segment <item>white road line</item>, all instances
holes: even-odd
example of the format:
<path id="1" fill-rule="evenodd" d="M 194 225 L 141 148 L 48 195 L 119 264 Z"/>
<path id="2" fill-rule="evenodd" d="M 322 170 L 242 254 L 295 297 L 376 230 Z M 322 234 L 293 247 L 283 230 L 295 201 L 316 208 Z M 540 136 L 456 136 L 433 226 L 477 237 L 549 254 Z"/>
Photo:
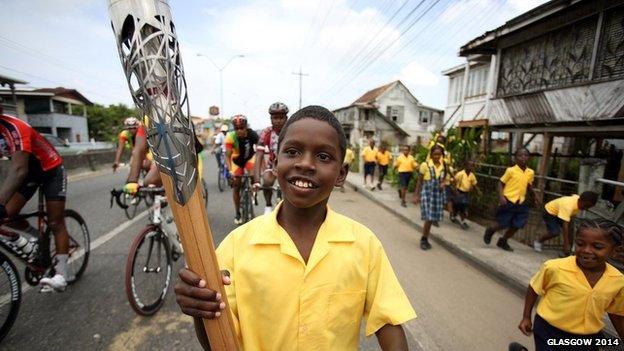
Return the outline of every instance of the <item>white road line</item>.
<path id="1" fill-rule="evenodd" d="M 102 245 L 109 241 L 135 223 L 147 216 L 150 210 L 144 210 L 144 211 L 135 216 L 132 220 L 129 220 L 123 223 L 119 226 L 105 234 L 99 237 L 94 241 L 91 244 L 90 252 L 92 252 Z M 32 289 L 34 287 L 28 285 L 23 279 L 21 283 L 22 289 L 22 294 L 24 294 Z M 2 296 L 0 296 L 0 307 L 7 303 L 10 299 L 9 294 L 5 294 Z M 72 257 L 72 261 L 84 255 L 84 250 L 78 256 Z"/>

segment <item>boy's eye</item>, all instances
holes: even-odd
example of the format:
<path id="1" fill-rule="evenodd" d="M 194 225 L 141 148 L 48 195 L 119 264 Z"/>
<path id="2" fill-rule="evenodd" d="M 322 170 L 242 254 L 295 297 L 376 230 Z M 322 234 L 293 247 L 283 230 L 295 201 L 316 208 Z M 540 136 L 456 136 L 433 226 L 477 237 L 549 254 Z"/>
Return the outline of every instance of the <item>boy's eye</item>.
<path id="1" fill-rule="evenodd" d="M 327 161 L 331 160 L 331 156 L 329 154 L 323 153 L 319 153 L 317 157 L 322 161 Z"/>
<path id="2" fill-rule="evenodd" d="M 600 250 L 604 248 L 604 245 L 600 244 L 595 244 L 593 245 L 595 249 Z"/>
<path id="3" fill-rule="evenodd" d="M 287 156 L 292 157 L 297 156 L 299 152 L 298 151 L 298 150 L 290 148 L 291 149 L 288 149 L 284 150 L 284 152 Z"/>

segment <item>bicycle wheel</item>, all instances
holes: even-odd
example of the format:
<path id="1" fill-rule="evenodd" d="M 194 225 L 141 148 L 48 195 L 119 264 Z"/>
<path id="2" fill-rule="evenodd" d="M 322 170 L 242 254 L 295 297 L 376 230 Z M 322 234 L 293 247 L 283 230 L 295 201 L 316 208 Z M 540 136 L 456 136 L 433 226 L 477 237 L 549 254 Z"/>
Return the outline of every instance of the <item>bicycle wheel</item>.
<path id="1" fill-rule="evenodd" d="M 137 209 L 140 203 L 141 197 L 137 196 L 132 197 L 132 196 L 126 194 L 122 194 L 120 197 L 121 202 L 125 205 L 124 211 L 128 219 L 133 219 L 137 213 Z"/>
<path id="2" fill-rule="evenodd" d="M 21 301 L 21 284 L 18 272 L 14 264 L 4 253 L 0 252 L 0 343 L 8 333 L 16 319 L 18 314 Z"/>
<path id="3" fill-rule="evenodd" d="M 127 298 L 132 308 L 137 314 L 145 316 L 152 315 L 160 309 L 164 302 L 170 284 L 172 268 L 170 247 L 168 239 L 161 229 L 150 224 L 134 238 L 126 262 L 126 274 L 125 281 Z"/>
<path id="4" fill-rule="evenodd" d="M 65 223 L 69 238 L 69 247 L 67 269 L 67 283 L 72 284 L 80 279 L 86 268 L 88 263 L 90 252 L 90 235 L 85 221 L 76 211 L 69 209 L 65 209 Z M 50 256 L 54 265 L 54 258 L 56 254 L 55 240 L 49 228 L 48 227 L 47 232 L 50 244 Z"/>
<path id="5" fill-rule="evenodd" d="M 201 182 L 202 184 L 202 195 L 204 200 L 205 206 L 207 209 L 208 203 L 208 186 L 204 179 L 202 178 Z"/>
<path id="6" fill-rule="evenodd" d="M 227 181 L 224 174 L 224 169 L 221 167 L 219 167 L 218 172 L 218 188 L 220 192 L 223 192 Z"/>

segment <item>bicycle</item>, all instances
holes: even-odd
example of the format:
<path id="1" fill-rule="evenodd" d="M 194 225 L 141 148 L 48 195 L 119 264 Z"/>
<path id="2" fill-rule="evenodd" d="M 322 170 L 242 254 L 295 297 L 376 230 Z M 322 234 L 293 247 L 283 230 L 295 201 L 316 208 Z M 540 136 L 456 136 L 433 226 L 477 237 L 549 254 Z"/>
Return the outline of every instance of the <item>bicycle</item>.
<path id="1" fill-rule="evenodd" d="M 133 239 L 126 262 L 125 279 L 126 295 L 133 310 L 138 314 L 144 316 L 154 315 L 163 305 L 171 283 L 172 261 L 177 261 L 183 252 L 179 237 L 176 230 L 166 227 L 174 222 L 172 215 L 163 213 L 162 209 L 166 207 L 166 198 L 164 194 L 164 188 L 153 188 L 148 187 L 139 189 L 140 194 L 154 194 L 154 204 L 150 210 L 150 223 Z"/>
<path id="2" fill-rule="evenodd" d="M 231 176 L 228 169 L 225 164 L 222 156 L 219 163 L 218 172 L 218 188 L 220 192 L 223 192 L 226 184 L 230 184 L 231 182 Z"/>
<path id="3" fill-rule="evenodd" d="M 23 262 L 26 266 L 24 274 L 26 283 L 35 287 L 43 277 L 52 277 L 55 273 L 54 268 L 56 255 L 54 240 L 50 240 L 51 229 L 47 225 L 47 214 L 45 210 L 44 196 L 40 186 L 38 192 L 38 204 L 37 211 L 29 213 L 21 214 L 9 220 L 0 221 L 0 246 L 15 257 Z M 6 336 L 16 319 L 21 301 L 21 283 L 16 266 L 6 254 L 0 251 L 0 308 L 0 342 Z M 71 285 L 80 279 L 87 266 L 90 253 L 90 235 L 85 221 L 79 213 L 67 208 L 64 215 L 69 238 L 69 251 L 67 284 Z M 17 234 L 15 229 L 8 227 L 11 223 L 32 218 L 37 218 L 39 232 L 38 243 L 38 250 L 35 258 L 31 263 L 22 257 L 20 252 L 14 251 L 8 243 L 9 238 Z"/>
<path id="4" fill-rule="evenodd" d="M 239 190 L 240 194 L 240 205 L 242 224 L 246 223 L 251 220 L 255 217 L 254 210 L 254 204 L 257 204 L 256 192 L 253 189 L 252 185 L 253 181 L 253 177 L 246 172 L 241 178 L 241 185 Z"/>

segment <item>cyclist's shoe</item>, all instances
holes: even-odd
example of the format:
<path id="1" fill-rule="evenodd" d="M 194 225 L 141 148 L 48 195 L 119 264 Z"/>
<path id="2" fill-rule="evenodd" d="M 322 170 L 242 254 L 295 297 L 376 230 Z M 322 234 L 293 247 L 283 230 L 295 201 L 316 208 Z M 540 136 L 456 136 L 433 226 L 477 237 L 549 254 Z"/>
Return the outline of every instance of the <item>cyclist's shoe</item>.
<path id="1" fill-rule="evenodd" d="M 264 214 L 270 214 L 272 211 L 273 210 L 271 206 L 266 206 L 264 210 Z"/>
<path id="2" fill-rule="evenodd" d="M 52 278 L 46 277 L 40 279 L 39 283 L 42 287 L 41 292 L 49 292 L 54 291 L 61 292 L 65 290 L 67 286 L 66 280 L 64 276 L 60 274 L 55 274 Z"/>

